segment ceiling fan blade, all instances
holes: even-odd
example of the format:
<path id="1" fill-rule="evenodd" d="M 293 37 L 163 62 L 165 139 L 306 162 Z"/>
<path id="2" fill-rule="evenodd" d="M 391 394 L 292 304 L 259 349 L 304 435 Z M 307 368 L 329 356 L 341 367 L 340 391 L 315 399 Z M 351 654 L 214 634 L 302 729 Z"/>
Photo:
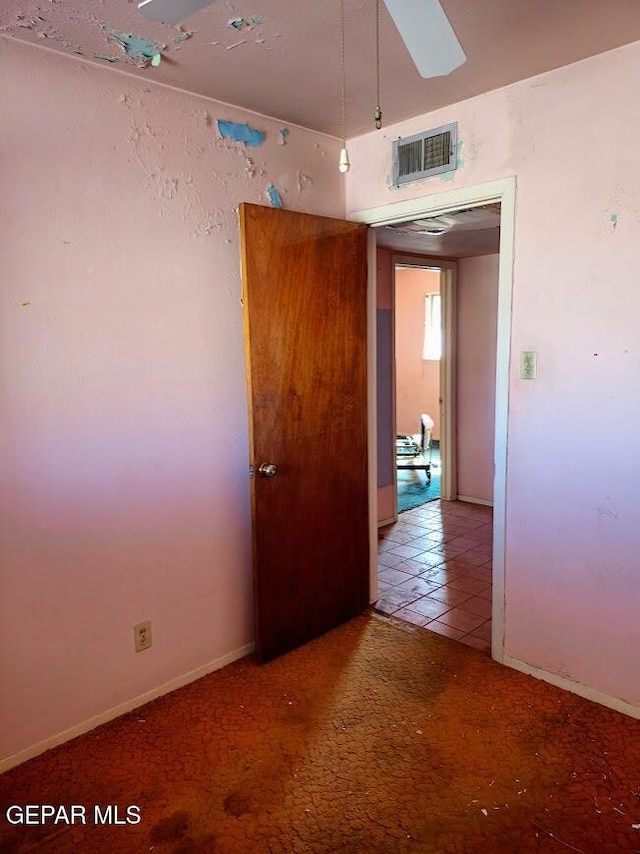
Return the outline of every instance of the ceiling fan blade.
<path id="1" fill-rule="evenodd" d="M 216 0 L 140 0 L 138 3 L 138 10 L 150 20 L 162 22 L 168 24 L 177 24 L 196 12 L 212 4 Z"/>
<path id="2" fill-rule="evenodd" d="M 466 56 L 438 0 L 384 0 L 394 22 L 421 76 L 427 78 L 447 75 L 466 61 Z"/>

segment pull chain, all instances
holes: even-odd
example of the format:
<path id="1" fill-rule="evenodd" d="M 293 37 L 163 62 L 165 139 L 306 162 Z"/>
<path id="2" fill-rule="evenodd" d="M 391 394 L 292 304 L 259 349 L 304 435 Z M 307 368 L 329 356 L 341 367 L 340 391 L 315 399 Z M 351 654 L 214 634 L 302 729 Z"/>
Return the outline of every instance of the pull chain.
<path id="1" fill-rule="evenodd" d="M 381 85 L 380 87 L 380 0 L 376 0 L 376 16 L 375 20 L 376 32 L 376 108 L 374 114 L 374 120 L 376 129 L 381 129 L 382 125 L 382 113 L 380 103 L 381 99 L 380 94 Z"/>
<path id="2" fill-rule="evenodd" d="M 346 144 L 346 81 L 345 58 L 345 25 L 344 0 L 340 0 L 340 63 L 341 85 L 341 97 L 340 101 L 341 109 L 341 127 L 343 146 L 340 153 L 339 164 L 339 171 L 345 173 L 349 171 L 350 166 Z"/>

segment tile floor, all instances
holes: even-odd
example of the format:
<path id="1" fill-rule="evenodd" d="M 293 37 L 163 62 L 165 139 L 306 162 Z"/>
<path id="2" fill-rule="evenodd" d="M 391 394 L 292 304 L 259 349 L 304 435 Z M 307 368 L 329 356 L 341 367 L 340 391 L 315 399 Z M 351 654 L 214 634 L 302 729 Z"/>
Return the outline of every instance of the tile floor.
<path id="1" fill-rule="evenodd" d="M 463 502 L 443 502 L 436 500 L 399 515 L 398 522 L 380 529 L 378 548 L 378 576 L 379 598 L 375 607 L 377 611 L 438 633 L 490 653 L 492 577 L 492 508 Z"/>

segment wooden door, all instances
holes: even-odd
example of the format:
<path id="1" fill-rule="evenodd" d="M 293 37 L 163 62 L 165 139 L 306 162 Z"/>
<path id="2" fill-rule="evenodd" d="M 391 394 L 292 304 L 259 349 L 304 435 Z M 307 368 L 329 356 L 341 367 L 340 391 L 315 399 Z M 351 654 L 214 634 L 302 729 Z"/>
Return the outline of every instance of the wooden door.
<path id="1" fill-rule="evenodd" d="M 358 224 L 243 203 L 240 209 L 251 463 L 255 471 L 251 480 L 256 646 L 260 660 L 266 661 L 323 633 L 362 612 L 369 602 L 369 527 L 368 518 L 366 294 L 367 284 L 367 227 Z M 258 471 L 263 463 L 277 467 L 274 475 Z"/>

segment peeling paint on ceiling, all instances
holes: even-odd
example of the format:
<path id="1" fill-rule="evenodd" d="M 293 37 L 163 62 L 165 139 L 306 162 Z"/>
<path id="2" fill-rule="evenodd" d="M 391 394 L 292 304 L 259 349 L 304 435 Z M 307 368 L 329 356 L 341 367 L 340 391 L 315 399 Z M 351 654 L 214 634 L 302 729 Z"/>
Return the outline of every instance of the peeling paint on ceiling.
<path id="1" fill-rule="evenodd" d="M 118 42 L 122 47 L 128 57 L 145 61 L 151 61 L 153 65 L 156 59 L 167 46 L 166 44 L 154 42 L 149 39 L 133 35 L 126 35 L 115 32 L 109 32 L 109 37 Z"/>
<path id="2" fill-rule="evenodd" d="M 132 75 L 149 74 L 154 55 L 163 59 L 153 70 L 152 80 L 278 119 L 281 123 L 297 124 L 341 137 L 339 21 L 338 9 L 321 4 L 301 4 L 292 12 L 291 0 L 260 0 L 259 8 L 252 8 L 250 0 L 214 4 L 188 17 L 188 30 L 145 19 L 138 11 L 135 0 L 2 0 L 0 7 L 0 35 L 83 58 L 108 69 L 111 65 Z M 383 2 L 380 9 L 382 105 L 386 125 L 478 95 L 640 39 L 640 22 L 637 0 L 616 0 L 615 16 L 601 0 L 541 0 L 514 4 L 512 0 L 482 0 L 482 16 L 473 0 L 441 0 L 469 60 L 449 76 L 425 81 L 419 76 Z M 347 136 L 374 131 L 375 81 L 375 8 L 356 0 L 345 0 Z M 167 47 L 149 56 L 145 49 L 116 57 L 110 31 Z"/>

